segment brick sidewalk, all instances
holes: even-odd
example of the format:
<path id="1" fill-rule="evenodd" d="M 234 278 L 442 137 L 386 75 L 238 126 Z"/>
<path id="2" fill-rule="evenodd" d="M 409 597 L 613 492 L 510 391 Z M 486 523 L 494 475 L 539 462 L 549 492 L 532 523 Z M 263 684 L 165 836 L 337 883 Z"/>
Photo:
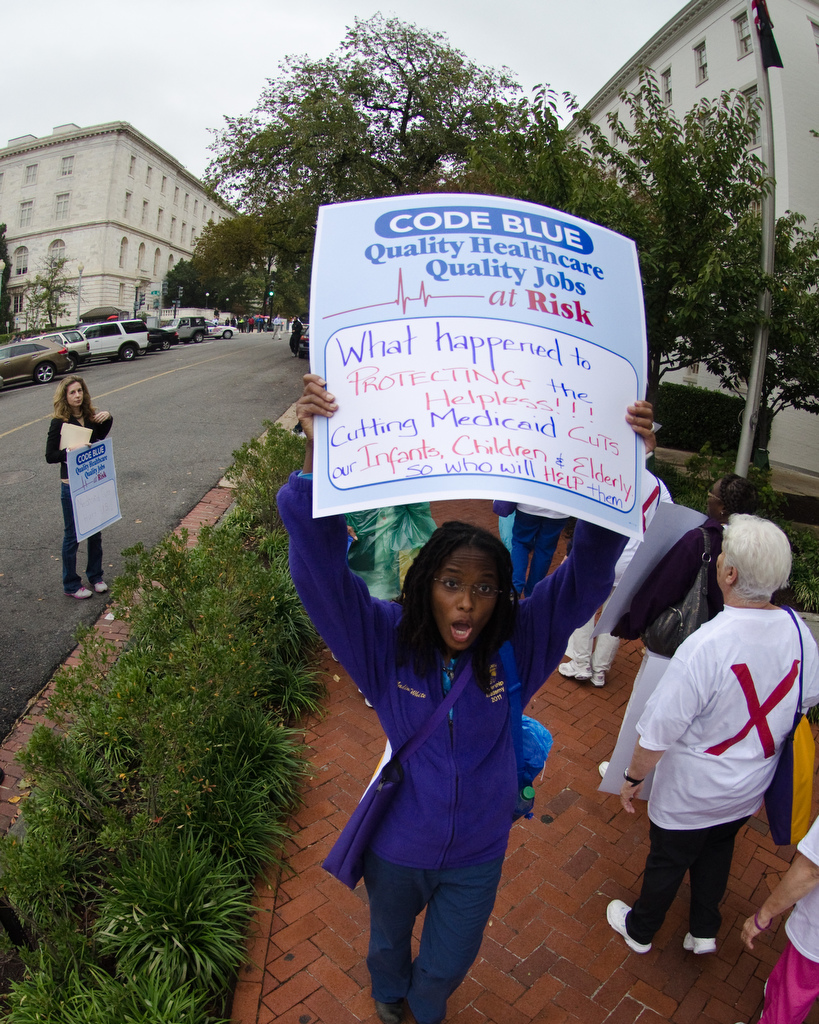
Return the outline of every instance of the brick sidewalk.
<path id="1" fill-rule="evenodd" d="M 556 738 L 543 780 L 536 787 L 535 819 L 514 824 L 495 908 L 477 961 L 449 1003 L 448 1024 L 634 1024 L 752 1021 L 761 1009 L 763 984 L 785 942 L 784 927 L 757 941 L 753 956 L 740 943 L 739 926 L 788 867 L 792 850 L 773 846 L 765 822 L 753 818 L 738 838 L 716 955 L 697 957 L 681 949 L 687 928 L 688 888 L 684 885 L 648 955 L 633 955 L 605 921 L 605 905 L 615 897 L 632 903 L 638 892 L 647 850 L 648 824 L 643 803 L 634 817 L 622 812 L 617 798 L 598 793 L 597 763 L 611 753 L 641 656 L 639 642 L 623 644 L 603 690 L 552 675 L 526 711 L 548 726 Z M 321 869 L 321 863 L 355 805 L 383 749 L 384 739 L 374 711 L 366 707 L 354 684 L 327 653 L 322 663 L 330 692 L 324 718 L 307 721 L 304 735 L 315 768 L 286 851 L 291 874 L 258 879 L 256 911 L 233 1004 L 233 1024 L 377 1024 L 365 961 L 368 932 L 367 900 L 363 885 L 352 893 Z M 436 521 L 457 517 L 494 527 L 489 502 L 448 502 L 432 505 Z M 816 1006 L 806 1020 L 819 1023 Z"/>

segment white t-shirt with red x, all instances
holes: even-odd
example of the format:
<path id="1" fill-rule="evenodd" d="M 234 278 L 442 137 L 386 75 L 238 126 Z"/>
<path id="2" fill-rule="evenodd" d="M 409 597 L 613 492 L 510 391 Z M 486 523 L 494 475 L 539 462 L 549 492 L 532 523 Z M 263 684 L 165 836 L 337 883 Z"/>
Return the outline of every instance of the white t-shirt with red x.
<path id="1" fill-rule="evenodd" d="M 664 752 L 656 768 L 648 808 L 649 818 L 665 829 L 692 830 L 735 820 L 755 813 L 772 778 L 783 739 L 792 727 L 799 689 L 800 642 L 794 623 L 786 611 L 729 607 L 701 627 L 680 646 L 636 725 L 643 748 Z M 802 710 L 819 702 L 819 654 L 811 633 L 797 615 L 804 651 Z"/>

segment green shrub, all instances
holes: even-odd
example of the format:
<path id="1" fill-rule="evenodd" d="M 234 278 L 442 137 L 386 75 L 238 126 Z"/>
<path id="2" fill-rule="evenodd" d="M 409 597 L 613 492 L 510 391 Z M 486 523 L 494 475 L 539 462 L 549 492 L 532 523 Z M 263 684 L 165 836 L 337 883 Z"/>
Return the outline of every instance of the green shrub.
<path id="1" fill-rule="evenodd" d="M 230 983 L 242 959 L 244 934 L 250 914 L 251 887 L 228 860 L 214 861 L 209 849 L 198 846 L 192 832 L 160 842 L 147 843 L 115 870 L 101 900 L 95 931 L 99 951 L 115 956 L 119 973 L 127 977 L 147 976 L 167 979 L 177 986 L 198 978 L 210 992 L 217 991 Z"/>
<path id="2" fill-rule="evenodd" d="M 664 383 L 659 388 L 656 406 L 655 417 L 662 425 L 662 431 L 657 437 L 661 446 L 698 453 L 707 443 L 714 452 L 723 453 L 738 450 L 741 431 L 741 421 L 745 404 L 744 399 L 721 392 L 687 385 Z"/>
<path id="3" fill-rule="evenodd" d="M 234 464 L 227 472 L 226 477 L 236 484 L 237 502 L 253 525 L 270 532 L 281 525 L 275 496 L 292 471 L 300 469 L 303 463 L 305 442 L 303 435 L 297 435 L 270 421 L 264 421 L 266 432 L 261 438 L 249 441 L 233 452 Z"/>
<path id="4" fill-rule="evenodd" d="M 240 452 L 238 505 L 219 528 L 201 530 L 197 547 L 187 548 L 187 536 L 169 536 L 148 553 L 140 545 L 126 552 L 126 568 L 113 587 L 120 614 L 130 622 L 130 645 L 120 654 L 91 629 L 82 634 L 78 665 L 59 670 L 49 710 L 59 729 L 38 726 L 20 758 L 31 791 L 24 805 L 25 838 L 0 841 L 0 886 L 40 946 L 27 977 L 11 996 L 13 1024 L 47 1021 L 51 1024 L 206 1024 L 212 1000 L 231 983 L 241 958 L 253 876 L 265 865 L 277 863 L 307 769 L 300 736 L 289 723 L 321 708 L 324 690 L 312 666 L 318 638 L 294 590 L 287 562 L 287 537 L 272 525 L 276 489 L 303 457 L 303 440 L 274 427 L 263 443 L 251 443 Z"/>

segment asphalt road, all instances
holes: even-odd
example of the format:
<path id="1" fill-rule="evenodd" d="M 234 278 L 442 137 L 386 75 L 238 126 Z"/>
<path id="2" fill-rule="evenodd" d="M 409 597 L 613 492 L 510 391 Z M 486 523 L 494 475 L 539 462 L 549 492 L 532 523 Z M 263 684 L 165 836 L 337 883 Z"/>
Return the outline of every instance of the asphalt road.
<path id="1" fill-rule="evenodd" d="M 170 531 L 222 477 L 236 448 L 262 431 L 262 420 L 275 420 L 298 396 L 307 362 L 292 358 L 285 338 L 263 333 L 176 346 L 165 352 L 148 353 L 131 363 L 99 363 L 80 368 L 96 408 L 110 411 L 114 419 L 111 435 L 122 519 L 103 531 L 104 569 L 109 582 L 119 574 L 124 563 L 120 552 L 141 540 L 149 548 Z M 95 622 L 106 599 L 100 595 L 82 602 L 64 597 L 61 584 L 62 516 L 60 506 L 58 467 L 46 464 L 44 454 L 55 385 L 5 387 L 0 394 L 0 500 L 4 509 L 0 523 L 0 735 L 1 739 L 72 649 L 77 625 Z M 85 543 L 80 545 L 78 571 L 85 569 Z"/>

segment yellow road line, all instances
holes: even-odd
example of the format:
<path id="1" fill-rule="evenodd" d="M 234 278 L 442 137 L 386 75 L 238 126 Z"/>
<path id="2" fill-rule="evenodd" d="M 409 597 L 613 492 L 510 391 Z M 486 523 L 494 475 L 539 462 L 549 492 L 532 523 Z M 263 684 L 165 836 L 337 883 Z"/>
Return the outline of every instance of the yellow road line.
<path id="1" fill-rule="evenodd" d="M 101 394 L 97 396 L 97 401 L 119 392 L 149 381 L 154 380 L 166 375 L 190 369 L 192 366 L 185 366 L 155 374 L 137 381 L 135 381 Z M 25 428 L 53 418 L 51 414 L 41 417 L 32 421 L 27 422 L 0 434 L 1 439 L 17 431 Z M 206 358 L 199 361 L 191 365 L 196 366 L 202 365 L 208 362 L 225 358 L 229 353 Z"/>

